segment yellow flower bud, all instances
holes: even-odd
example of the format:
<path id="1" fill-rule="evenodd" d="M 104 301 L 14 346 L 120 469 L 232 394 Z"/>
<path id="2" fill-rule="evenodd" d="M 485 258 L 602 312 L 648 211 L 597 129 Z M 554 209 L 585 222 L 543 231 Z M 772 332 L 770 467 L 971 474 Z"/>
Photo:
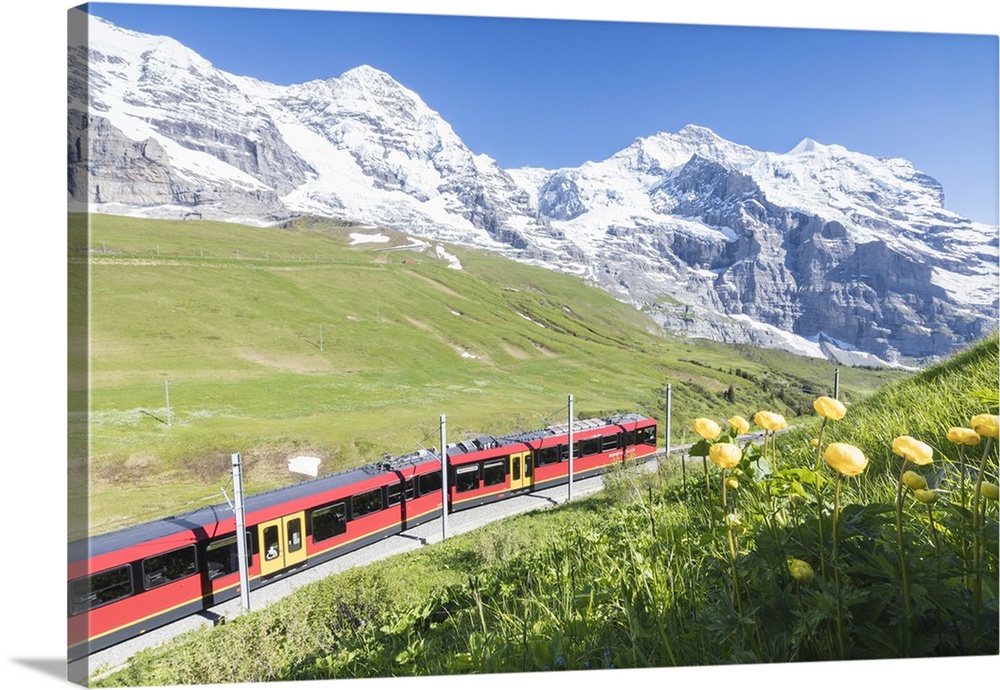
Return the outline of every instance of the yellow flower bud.
<path id="1" fill-rule="evenodd" d="M 956 427 L 952 427 L 947 434 L 948 440 L 954 443 L 973 446 L 978 444 L 981 439 L 980 435 L 970 428 Z"/>
<path id="2" fill-rule="evenodd" d="M 787 428 L 787 423 L 782 415 L 768 411 L 760 411 L 755 414 L 754 419 L 755 424 L 770 431 L 777 431 Z"/>
<path id="3" fill-rule="evenodd" d="M 819 446 L 819 439 L 817 438 L 812 438 L 809 443 L 811 447 L 816 448 Z"/>
<path id="4" fill-rule="evenodd" d="M 914 495 L 917 500 L 925 504 L 930 504 L 938 500 L 938 494 L 930 490 L 924 489 L 919 489 L 914 491 Z"/>
<path id="5" fill-rule="evenodd" d="M 741 449 L 737 445 L 730 443 L 717 443 L 712 445 L 709 451 L 709 457 L 719 468 L 728 469 L 734 467 L 739 463 L 741 456 Z"/>
<path id="6" fill-rule="evenodd" d="M 985 481 L 981 483 L 980 494 L 985 498 L 996 501 L 1000 498 L 1000 487 L 996 484 Z"/>
<path id="7" fill-rule="evenodd" d="M 981 414 L 972 417 L 970 424 L 973 430 L 981 436 L 986 436 L 996 438 L 1000 435 L 1000 419 L 997 415 Z"/>
<path id="8" fill-rule="evenodd" d="M 918 465 L 923 465 L 930 464 L 933 459 L 933 451 L 930 446 L 910 436 L 900 436 L 892 441 L 892 452 L 906 460 Z"/>
<path id="9" fill-rule="evenodd" d="M 726 481 L 727 487 L 733 490 L 738 489 L 739 485 L 739 480 L 735 477 L 729 477 Z"/>
<path id="10" fill-rule="evenodd" d="M 813 579 L 815 574 L 811 565 L 803 560 L 793 558 L 789 560 L 788 567 L 791 575 L 798 583 L 808 583 Z"/>
<path id="11" fill-rule="evenodd" d="M 846 413 L 846 407 L 837 399 L 825 396 L 816 399 L 813 405 L 815 410 L 820 416 L 835 420 L 842 419 Z"/>
<path id="12" fill-rule="evenodd" d="M 855 476 L 861 473 L 867 465 L 868 461 L 862 451 L 853 445 L 842 443 L 832 443 L 827 448 L 824 454 L 824 459 L 828 465 L 845 476 Z"/>
<path id="13" fill-rule="evenodd" d="M 902 478 L 903 484 L 913 491 L 921 490 L 927 488 L 927 483 L 924 477 L 916 472 L 909 470 L 904 473 Z"/>
<path id="14" fill-rule="evenodd" d="M 739 434 L 744 434 L 749 431 L 750 425 L 748 421 L 742 417 L 737 415 L 732 417 L 727 420 L 730 427 Z"/>
<path id="15" fill-rule="evenodd" d="M 697 418 L 694 423 L 693 429 L 701 438 L 708 440 L 714 440 L 721 435 L 721 429 L 719 424 L 712 420 L 705 418 Z"/>

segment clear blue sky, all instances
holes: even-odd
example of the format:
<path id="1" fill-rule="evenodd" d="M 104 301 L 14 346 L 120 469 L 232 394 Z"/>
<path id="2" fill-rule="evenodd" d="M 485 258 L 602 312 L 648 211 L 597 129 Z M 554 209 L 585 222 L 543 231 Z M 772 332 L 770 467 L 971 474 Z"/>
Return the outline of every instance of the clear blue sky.
<path id="1" fill-rule="evenodd" d="M 441 114 L 474 152 L 489 154 L 504 167 L 537 166 L 553 168 L 606 158 L 639 137 L 692 124 L 706 126 L 725 138 L 761 150 L 786 152 L 805 137 L 872 155 L 904 157 L 944 185 L 947 208 L 992 225 L 998 223 L 998 36 L 884 31 L 736 27 L 642 22 L 470 17 L 252 8 L 92 3 L 91 12 L 126 28 L 174 37 L 225 71 L 284 85 L 335 76 L 364 63 L 387 72 Z"/>

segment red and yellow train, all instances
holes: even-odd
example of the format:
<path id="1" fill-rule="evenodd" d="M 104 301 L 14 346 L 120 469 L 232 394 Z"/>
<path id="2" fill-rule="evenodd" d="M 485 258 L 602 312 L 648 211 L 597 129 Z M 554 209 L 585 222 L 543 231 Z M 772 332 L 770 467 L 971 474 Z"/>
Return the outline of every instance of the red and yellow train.
<path id="1" fill-rule="evenodd" d="M 226 503 L 88 538 L 69 545 L 68 584 L 68 659 L 77 659 L 238 596 L 240 584 L 235 514 Z M 423 451 L 247 497 L 244 506 L 250 590 L 439 517 L 442 505 L 441 460 L 437 452 Z M 448 446 L 448 508 L 451 512 L 568 482 L 569 453 L 567 425 L 501 437 L 484 436 Z M 637 414 L 573 422 L 573 480 L 594 476 L 612 464 L 645 458 L 656 453 L 657 421 Z"/>

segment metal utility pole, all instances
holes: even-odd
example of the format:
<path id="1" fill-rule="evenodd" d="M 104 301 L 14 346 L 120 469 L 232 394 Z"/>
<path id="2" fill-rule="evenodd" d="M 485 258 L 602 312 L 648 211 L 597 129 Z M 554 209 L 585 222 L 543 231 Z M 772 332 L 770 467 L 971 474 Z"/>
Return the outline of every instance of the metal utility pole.
<path id="1" fill-rule="evenodd" d="M 165 391 L 167 422 L 168 427 L 172 426 L 171 425 L 171 414 L 169 398 L 169 387 L 168 380 L 166 377 L 164 381 Z"/>
<path id="2" fill-rule="evenodd" d="M 568 400 L 568 447 L 569 451 L 568 464 L 568 500 L 573 500 L 573 462 L 574 458 L 573 445 L 573 421 L 574 417 L 573 406 L 573 395 L 569 393 Z"/>
<path id="3" fill-rule="evenodd" d="M 448 470 L 446 438 L 446 416 L 442 414 L 440 417 L 440 446 L 442 485 L 442 507 L 441 511 L 442 539 L 447 539 L 448 534 L 447 529 L 448 501 Z"/>
<path id="4" fill-rule="evenodd" d="M 839 367 L 835 369 L 834 384 L 834 393 L 833 398 L 839 400 Z"/>
<path id="5" fill-rule="evenodd" d="M 669 460 L 671 438 L 672 394 L 672 384 L 668 383 L 666 387 L 665 423 L 665 458 Z"/>
<path id="6" fill-rule="evenodd" d="M 235 505 L 234 509 L 236 521 L 236 535 L 242 612 L 247 613 L 250 609 L 248 563 L 246 541 L 241 462 L 241 453 L 235 453 L 231 455 Z"/>
<path id="7" fill-rule="evenodd" d="M 321 324 L 319 327 L 319 348 L 322 353 L 323 350 L 323 327 Z"/>

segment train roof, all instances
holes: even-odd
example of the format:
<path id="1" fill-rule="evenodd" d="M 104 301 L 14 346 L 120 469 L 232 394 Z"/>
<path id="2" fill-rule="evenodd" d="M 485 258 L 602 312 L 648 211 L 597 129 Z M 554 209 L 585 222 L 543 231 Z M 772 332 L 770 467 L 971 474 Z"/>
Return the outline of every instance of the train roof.
<path id="1" fill-rule="evenodd" d="M 499 437 L 491 436 L 482 436 L 449 446 L 447 450 L 449 456 L 459 456 L 469 453 L 520 443 L 524 443 L 548 438 L 567 433 L 569 425 L 565 423 L 530 431 L 516 433 Z M 573 428 L 575 433 L 583 432 L 591 429 L 640 421 L 649 419 L 646 415 L 633 413 L 574 421 Z"/>

